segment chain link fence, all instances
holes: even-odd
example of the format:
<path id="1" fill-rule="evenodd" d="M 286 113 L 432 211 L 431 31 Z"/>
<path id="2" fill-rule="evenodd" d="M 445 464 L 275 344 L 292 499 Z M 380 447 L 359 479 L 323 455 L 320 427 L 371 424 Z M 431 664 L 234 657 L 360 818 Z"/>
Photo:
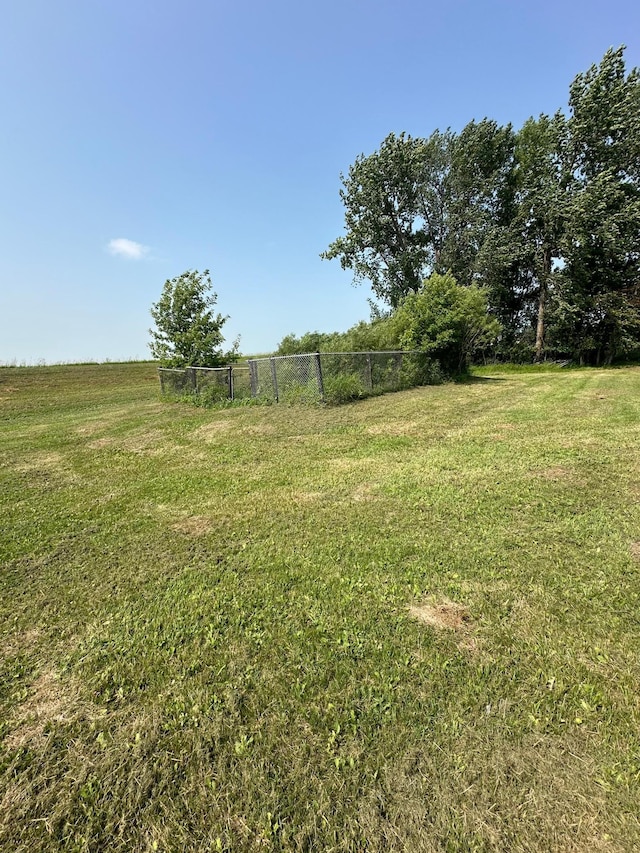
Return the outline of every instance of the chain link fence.
<path id="1" fill-rule="evenodd" d="M 382 351 L 374 352 L 321 353 L 281 356 L 249 360 L 252 396 L 286 402 L 307 401 L 319 401 L 338 403 L 425 384 L 432 384 L 439 379 L 437 366 L 424 352 Z"/>
<path id="2" fill-rule="evenodd" d="M 160 385 L 162 394 L 182 396 L 189 394 L 199 396 L 205 402 L 217 402 L 225 400 L 235 400 L 251 398 L 250 372 L 248 367 L 236 366 L 230 366 L 221 368 L 212 368 L 190 367 L 182 369 L 175 369 L 159 368 Z"/>
<path id="3" fill-rule="evenodd" d="M 439 380 L 438 366 L 423 352 L 383 351 L 379 352 L 317 353 L 250 359 L 247 367 L 159 369 L 162 394 L 194 394 L 209 402 L 254 398 L 277 402 L 317 402 L 340 403 L 365 397 L 433 383 Z"/>

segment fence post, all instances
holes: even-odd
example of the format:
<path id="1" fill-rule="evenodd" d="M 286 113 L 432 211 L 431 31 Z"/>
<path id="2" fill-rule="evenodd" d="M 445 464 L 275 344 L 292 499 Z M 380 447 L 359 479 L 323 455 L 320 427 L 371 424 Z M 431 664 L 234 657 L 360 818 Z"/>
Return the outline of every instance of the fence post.
<path id="1" fill-rule="evenodd" d="M 368 390 L 373 393 L 373 383 L 372 370 L 371 357 L 371 353 L 367 353 L 367 370 L 366 379 L 367 377 Z"/>
<path id="2" fill-rule="evenodd" d="M 276 367 L 274 358 L 271 358 L 270 361 L 272 380 L 273 388 L 276 402 L 279 402 L 277 375 Z"/>
<path id="3" fill-rule="evenodd" d="M 253 359 L 248 361 L 249 369 L 250 385 L 252 399 L 258 397 L 258 387 L 257 368 L 257 364 Z"/>
<path id="4" fill-rule="evenodd" d="M 320 398 L 321 402 L 325 401 L 324 389 L 322 372 L 320 352 L 316 352 L 314 355 L 317 379 Z"/>
<path id="5" fill-rule="evenodd" d="M 232 402 L 234 399 L 233 375 L 233 367 L 229 365 L 228 372 L 228 377 L 229 397 Z"/>

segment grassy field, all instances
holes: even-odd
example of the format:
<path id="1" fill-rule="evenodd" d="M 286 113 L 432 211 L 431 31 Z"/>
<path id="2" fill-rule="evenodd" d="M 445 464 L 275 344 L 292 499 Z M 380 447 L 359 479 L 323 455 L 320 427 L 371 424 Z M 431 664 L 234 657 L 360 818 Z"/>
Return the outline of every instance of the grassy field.
<path id="1" fill-rule="evenodd" d="M 409 851 L 631 851 L 640 849 L 640 368 L 517 373 L 493 369 L 465 384 L 422 388 L 338 408 L 271 406 L 205 410 L 160 400 L 154 366 L 130 364 L 0 369 L 0 849 L 4 851 Z"/>

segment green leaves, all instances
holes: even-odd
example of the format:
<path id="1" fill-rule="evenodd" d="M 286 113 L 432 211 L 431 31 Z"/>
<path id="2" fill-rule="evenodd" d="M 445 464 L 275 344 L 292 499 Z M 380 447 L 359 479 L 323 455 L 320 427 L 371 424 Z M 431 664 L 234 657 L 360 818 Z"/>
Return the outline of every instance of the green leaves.
<path id="1" fill-rule="evenodd" d="M 475 353 L 491 345 L 498 334 L 500 327 L 496 320 L 488 316 L 486 296 L 478 287 L 461 287 L 450 274 L 444 276 L 434 273 L 418 292 L 408 296 L 396 313 L 394 321 L 401 334 L 401 344 L 408 349 L 420 349 L 438 359 L 446 372 L 461 373 L 466 369 L 468 359 Z"/>
<path id="2" fill-rule="evenodd" d="M 354 284 L 368 278 L 375 296 L 395 309 L 405 296 L 420 289 L 424 277 L 434 270 L 444 273 L 449 269 L 465 283 L 470 283 L 476 256 L 493 215 L 500 217 L 505 198 L 513 147 L 513 133 L 510 126 L 502 127 L 485 118 L 480 123 L 470 122 L 458 136 L 451 131 L 436 131 L 427 139 L 391 134 L 383 141 L 379 150 L 368 156 L 360 155 L 350 168 L 348 176 L 341 176 L 343 187 L 340 193 L 345 209 L 345 235 L 335 240 L 321 256 L 326 259 L 339 258 L 343 269 L 354 270 Z"/>
<path id="3" fill-rule="evenodd" d="M 157 328 L 149 331 L 153 339 L 149 345 L 152 355 L 166 367 L 181 367 L 190 366 L 213 367 L 222 365 L 237 357 L 238 341 L 235 341 L 229 353 L 223 353 L 221 347 L 224 340 L 221 329 L 228 318 L 212 311 L 217 301 L 217 294 L 213 293 L 209 270 L 200 273 L 195 269 L 165 282 L 160 300 L 152 306 L 151 313 Z"/>
<path id="4" fill-rule="evenodd" d="M 597 363 L 640 351 L 640 234 L 640 70 L 625 71 L 623 47 L 608 50 L 600 64 L 577 76 L 570 88 L 568 118 L 561 112 L 529 119 L 518 132 L 487 118 L 469 122 L 460 133 L 434 131 L 427 139 L 390 134 L 374 154 L 358 157 L 342 180 L 341 198 L 345 208 L 345 233 L 331 244 L 322 257 L 339 259 L 343 268 L 353 270 L 355 283 L 368 279 L 377 298 L 395 310 L 408 295 L 419 292 L 425 276 L 451 273 L 460 285 L 482 284 L 487 290 L 490 308 L 503 327 L 497 356 L 541 360 L 551 354 Z"/>
<path id="5" fill-rule="evenodd" d="M 574 190 L 569 210 L 564 249 L 567 264 L 563 276 L 564 299 L 567 304 L 580 310 L 559 318 L 566 338 L 581 359 L 599 362 L 638 350 L 640 319 L 640 74 L 637 68 L 626 74 L 622 48 L 608 50 L 600 64 L 577 76 L 570 89 L 570 110 L 568 144 L 573 164 Z M 573 323 L 566 322 L 570 315 L 575 318 Z"/>
<path id="6" fill-rule="evenodd" d="M 429 259 L 428 247 L 424 232 L 415 227 L 421 200 L 421 170 L 424 153 L 424 141 L 400 134 L 397 138 L 392 132 L 383 142 L 379 151 L 367 157 L 361 154 L 350 168 L 347 176 L 341 175 L 343 187 L 340 193 L 345 209 L 346 236 L 336 239 L 322 255 L 325 259 L 340 258 L 343 269 L 353 269 L 355 282 L 368 278 L 377 297 L 394 307 L 404 294 L 419 287 L 423 270 Z"/>

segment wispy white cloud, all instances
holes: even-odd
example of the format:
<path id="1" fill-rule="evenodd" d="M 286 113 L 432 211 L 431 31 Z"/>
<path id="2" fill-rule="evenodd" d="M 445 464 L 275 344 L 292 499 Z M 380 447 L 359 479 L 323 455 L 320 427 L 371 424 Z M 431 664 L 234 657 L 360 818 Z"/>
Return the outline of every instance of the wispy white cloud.
<path id="1" fill-rule="evenodd" d="M 147 256 L 150 250 L 149 247 L 137 242 L 124 238 L 117 238 L 111 240 L 107 246 L 108 250 L 112 255 L 126 258 L 132 260 L 140 260 Z"/>

